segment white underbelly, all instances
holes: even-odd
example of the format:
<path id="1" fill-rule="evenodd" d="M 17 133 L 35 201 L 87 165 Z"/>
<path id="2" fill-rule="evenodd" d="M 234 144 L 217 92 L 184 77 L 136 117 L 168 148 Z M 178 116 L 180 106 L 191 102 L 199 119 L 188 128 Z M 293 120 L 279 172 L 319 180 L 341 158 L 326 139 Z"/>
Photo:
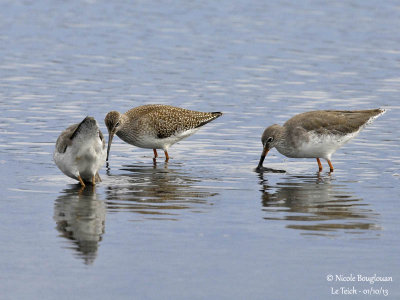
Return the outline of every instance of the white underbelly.
<path id="1" fill-rule="evenodd" d="M 190 136 L 195 133 L 198 129 L 199 128 L 194 128 L 196 129 L 192 129 L 184 131 L 166 138 L 158 138 L 153 136 L 147 135 L 140 136 L 135 139 L 134 145 L 141 148 L 154 149 L 161 149 L 166 150 L 172 145 L 181 140 Z"/>
<path id="2" fill-rule="evenodd" d="M 308 141 L 302 143 L 298 143 L 298 146 L 295 148 L 288 147 L 282 148 L 283 147 L 277 148 L 279 152 L 288 157 L 299 158 L 318 158 L 331 159 L 331 155 L 335 152 L 346 143 L 356 136 L 359 132 L 358 130 L 357 132 L 342 136 L 340 135 L 321 135 L 310 133 Z"/>
<path id="3" fill-rule="evenodd" d="M 63 173 L 71 178 L 78 179 L 78 176 L 81 176 L 85 181 L 90 181 L 93 175 L 95 175 L 104 164 L 105 163 L 106 153 L 105 149 L 103 149 L 100 141 L 87 140 L 87 144 L 79 145 L 81 147 L 76 147 L 75 145 L 69 146 L 64 153 L 60 153 L 55 150 L 54 156 L 54 160 L 56 164 Z"/>

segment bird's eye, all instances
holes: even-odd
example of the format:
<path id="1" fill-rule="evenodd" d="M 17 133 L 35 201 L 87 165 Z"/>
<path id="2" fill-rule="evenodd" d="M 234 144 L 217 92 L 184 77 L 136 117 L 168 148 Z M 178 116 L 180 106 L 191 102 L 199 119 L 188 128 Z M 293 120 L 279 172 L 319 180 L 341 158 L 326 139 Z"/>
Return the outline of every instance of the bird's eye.
<path id="1" fill-rule="evenodd" d="M 118 127 L 120 124 L 120 122 L 117 122 L 115 126 L 116 127 Z"/>
<path id="2" fill-rule="evenodd" d="M 273 142 L 274 138 L 272 137 L 270 137 L 267 139 L 267 143 L 269 143 Z"/>

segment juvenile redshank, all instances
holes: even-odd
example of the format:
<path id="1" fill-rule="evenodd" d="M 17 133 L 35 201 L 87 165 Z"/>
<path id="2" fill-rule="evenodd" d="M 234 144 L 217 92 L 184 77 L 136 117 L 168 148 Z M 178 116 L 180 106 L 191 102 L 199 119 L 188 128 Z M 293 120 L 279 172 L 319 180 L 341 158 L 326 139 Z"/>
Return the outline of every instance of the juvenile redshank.
<path id="1" fill-rule="evenodd" d="M 165 153 L 165 160 L 169 161 L 168 148 L 177 142 L 194 134 L 200 127 L 221 116 L 222 112 L 199 112 L 167 105 L 155 104 L 141 106 L 131 109 L 123 114 L 116 111 L 112 111 L 107 114 L 105 118 L 105 123 L 109 133 L 107 153 L 107 162 L 109 159 L 109 154 L 112 141 L 115 134 L 124 141 L 129 144 L 142 148 L 153 149 L 154 155 L 153 161 L 158 157 L 157 149 L 162 149 Z"/>
<path id="2" fill-rule="evenodd" d="M 316 158 L 321 173 L 322 169 L 322 165 L 319 158 L 324 158 L 328 163 L 332 173 L 334 169 L 331 162 L 331 157 L 333 153 L 346 143 L 355 137 L 365 126 L 384 113 L 385 109 L 374 109 L 370 110 L 342 111 L 330 110 L 312 111 L 296 115 L 290 119 L 282 126 L 275 124 L 265 129 L 261 139 L 263 146 L 263 151 L 257 169 L 262 169 L 263 162 L 269 150 L 275 147 L 280 153 L 288 157 L 295 158 Z"/>
<path id="3" fill-rule="evenodd" d="M 61 133 L 57 140 L 53 157 L 56 164 L 64 174 L 79 181 L 84 188 L 86 182 L 94 185 L 101 180 L 98 172 L 105 162 L 106 155 L 105 142 L 103 135 L 99 128 L 96 120 L 91 117 L 86 117 L 81 123 L 72 125 Z"/>

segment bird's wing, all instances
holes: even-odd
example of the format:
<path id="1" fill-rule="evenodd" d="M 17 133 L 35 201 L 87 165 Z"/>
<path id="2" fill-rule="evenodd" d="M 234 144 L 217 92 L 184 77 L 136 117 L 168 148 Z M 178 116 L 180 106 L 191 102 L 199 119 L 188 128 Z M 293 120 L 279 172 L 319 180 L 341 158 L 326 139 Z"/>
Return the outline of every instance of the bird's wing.
<path id="1" fill-rule="evenodd" d="M 99 137 L 102 142 L 102 144 L 104 150 L 106 145 L 105 144 L 105 140 L 103 135 L 100 129 L 99 131 Z"/>
<path id="2" fill-rule="evenodd" d="M 56 142 L 56 148 L 57 152 L 61 153 L 65 153 L 66 150 L 69 145 L 71 145 L 71 138 L 77 129 L 79 125 L 80 124 L 75 124 L 68 127 L 68 128 L 61 133 Z"/>
<path id="3" fill-rule="evenodd" d="M 166 138 L 176 134 L 202 126 L 220 116 L 222 113 L 211 113 L 194 111 L 171 106 L 154 106 L 153 109 L 148 110 L 141 118 L 146 120 L 147 125 L 153 129 L 158 138 Z"/>
<path id="4" fill-rule="evenodd" d="M 284 126 L 291 128 L 300 127 L 308 131 L 314 131 L 315 133 L 322 134 L 327 133 L 340 135 L 344 135 L 358 131 L 360 129 L 367 124 L 370 119 L 382 113 L 380 109 L 374 110 L 344 111 L 335 110 L 317 111 L 303 113 L 295 116 L 287 121 Z"/>

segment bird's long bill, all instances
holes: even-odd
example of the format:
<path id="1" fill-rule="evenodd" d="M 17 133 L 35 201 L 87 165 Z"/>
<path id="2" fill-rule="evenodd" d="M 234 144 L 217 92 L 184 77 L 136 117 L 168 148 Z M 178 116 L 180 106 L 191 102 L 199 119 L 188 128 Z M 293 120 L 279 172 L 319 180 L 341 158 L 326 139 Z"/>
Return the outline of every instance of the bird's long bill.
<path id="1" fill-rule="evenodd" d="M 264 147 L 263 151 L 261 155 L 259 163 L 257 167 L 257 169 L 261 169 L 263 167 L 263 163 L 266 156 L 269 150 L 267 147 Z"/>
<path id="2" fill-rule="evenodd" d="M 114 134 L 115 133 L 109 133 L 108 144 L 107 150 L 107 154 L 106 161 L 110 160 L 109 159 L 109 154 L 111 146 L 112 141 Z"/>

